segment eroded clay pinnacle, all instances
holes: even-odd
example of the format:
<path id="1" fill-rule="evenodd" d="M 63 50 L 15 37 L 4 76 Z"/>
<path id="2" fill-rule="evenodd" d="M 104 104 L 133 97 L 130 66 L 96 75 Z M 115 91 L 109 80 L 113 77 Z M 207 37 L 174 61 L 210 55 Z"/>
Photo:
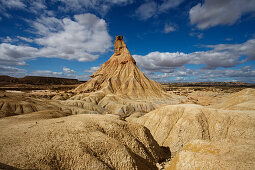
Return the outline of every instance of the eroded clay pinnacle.
<path id="1" fill-rule="evenodd" d="M 122 52 L 126 49 L 127 49 L 127 47 L 123 40 L 123 36 L 116 36 L 115 42 L 114 45 L 115 49 L 114 47 L 115 51 L 115 55 L 119 55 L 123 53 Z"/>

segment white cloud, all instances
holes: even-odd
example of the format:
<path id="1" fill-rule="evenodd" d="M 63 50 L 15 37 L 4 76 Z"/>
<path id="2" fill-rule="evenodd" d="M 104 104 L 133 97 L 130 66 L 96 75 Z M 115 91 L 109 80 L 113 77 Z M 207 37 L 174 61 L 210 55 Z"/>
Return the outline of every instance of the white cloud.
<path id="1" fill-rule="evenodd" d="M 138 7 L 138 8 L 135 12 L 135 13 L 140 19 L 145 20 L 151 18 L 151 17 L 156 15 L 157 13 L 157 4 L 155 2 L 151 1 L 152 2 L 147 2 Z"/>
<path id="2" fill-rule="evenodd" d="M 56 77 L 60 77 L 64 75 L 63 74 L 62 72 L 55 72 L 48 70 L 39 70 L 35 71 L 32 73 L 33 75 L 42 76 Z"/>
<path id="3" fill-rule="evenodd" d="M 103 15 L 107 13 L 112 6 L 119 5 L 126 5 L 132 3 L 133 3 L 134 0 L 92 0 L 94 1 L 90 0 L 51 0 L 59 3 L 60 1 L 61 3 L 59 7 L 60 10 L 68 12 L 71 11 L 76 11 L 83 12 L 88 10 L 91 9 L 98 13 Z"/>
<path id="4" fill-rule="evenodd" d="M 97 71 L 101 66 L 101 65 L 97 66 L 91 67 L 90 68 L 89 70 L 84 70 L 83 72 L 93 73 Z"/>
<path id="5" fill-rule="evenodd" d="M 43 46 L 39 51 L 40 56 L 61 58 L 66 59 L 75 59 L 79 61 L 92 61 L 97 59 L 100 54 L 107 52 L 112 45 L 111 38 L 107 31 L 107 25 L 104 20 L 99 18 L 92 14 L 83 14 L 79 15 L 75 15 L 73 20 L 66 18 L 60 20 L 56 18 L 52 17 L 43 17 L 38 20 L 34 22 L 34 26 L 38 32 L 44 37 L 36 39 L 35 40 L 36 43 Z"/>
<path id="6" fill-rule="evenodd" d="M 88 74 L 80 75 L 76 75 L 72 73 L 67 73 L 63 71 L 64 72 L 59 72 L 48 70 L 37 70 L 33 72 L 32 71 L 31 75 L 36 76 L 54 77 L 64 78 L 77 79 L 82 81 L 86 81 L 90 79 L 90 76 Z M 0 74 L 1 72 L 1 67 L 0 69 Z"/>
<path id="7" fill-rule="evenodd" d="M 0 62 L 1 64 L 10 65 L 25 65 L 25 61 L 23 60 L 30 59 L 31 59 L 35 57 L 38 52 L 38 49 L 36 48 L 20 45 L 19 46 L 15 45 L 12 45 L 8 43 L 1 43 L 0 46 Z"/>
<path id="8" fill-rule="evenodd" d="M 17 36 L 17 38 L 26 42 L 32 43 L 33 41 L 33 39 L 20 36 Z"/>
<path id="9" fill-rule="evenodd" d="M 11 17 L 11 15 L 8 11 L 7 13 L 8 10 L 16 9 L 24 10 L 28 12 L 36 14 L 41 13 L 43 13 L 46 9 L 47 7 L 45 3 L 45 0 L 0 0 L 0 10 L 1 14 L 7 17 Z"/>
<path id="10" fill-rule="evenodd" d="M 34 22 L 33 21 L 33 25 L 37 33 L 42 36 L 39 38 L 32 39 L 25 37 L 17 36 L 17 38 L 23 41 L 29 42 L 33 42 L 40 46 L 39 48 L 31 47 L 24 45 L 16 45 L 10 44 L 16 40 L 8 36 L 4 39 L 2 39 L 2 42 L 9 42 L 7 43 L 0 43 L 0 60 L 1 64 L 10 65 L 25 65 L 25 60 L 40 57 L 49 57 L 60 58 L 69 60 L 74 59 L 80 61 L 92 61 L 97 59 L 100 54 L 107 52 L 112 45 L 112 40 L 110 36 L 107 31 L 107 25 L 104 20 L 99 18 L 92 14 L 82 14 L 80 15 L 75 15 L 73 20 L 66 18 L 61 20 L 53 17 L 42 17 Z"/>
<path id="11" fill-rule="evenodd" d="M 9 43 L 14 41 L 13 40 L 11 37 L 7 36 L 6 38 L 1 38 L 1 41 L 5 43 Z"/>
<path id="12" fill-rule="evenodd" d="M 138 55 L 133 55 L 138 65 L 142 68 L 149 71 L 167 72 L 171 72 L 173 68 L 174 68 L 185 65 L 186 64 L 190 61 L 189 56 L 186 54 L 178 52 L 174 53 L 164 52 L 165 53 L 156 52 L 152 52 L 144 56 Z"/>
<path id="13" fill-rule="evenodd" d="M 54 12 L 72 12 L 81 13 L 88 12 L 92 10 L 98 14 L 104 15 L 109 11 L 111 7 L 118 5 L 118 6 L 122 6 L 133 3 L 135 1 L 133 0 L 51 0 L 47 1 L 43 0 L 0 0 L 0 10 L 1 14 L 7 17 L 11 17 L 12 15 L 10 11 L 9 10 L 17 9 L 25 11 L 34 14 L 47 14 L 51 16 L 53 11 L 48 10 L 50 6 L 56 6 L 56 10 L 58 10 Z"/>
<path id="14" fill-rule="evenodd" d="M 63 67 L 63 72 L 65 73 L 72 74 L 76 73 L 76 71 L 66 67 Z"/>
<path id="15" fill-rule="evenodd" d="M 203 33 L 196 32 L 193 32 L 189 33 L 189 36 L 193 37 L 197 37 L 198 39 L 202 39 L 203 37 Z"/>
<path id="16" fill-rule="evenodd" d="M 4 8 L 10 8 L 8 9 L 13 8 L 25 8 L 26 6 L 23 0 L 0 0 L 1 7 Z"/>
<path id="17" fill-rule="evenodd" d="M 178 7 L 181 3 L 185 1 L 186 0 L 164 0 L 162 4 L 160 5 L 159 6 L 159 10 L 160 12 L 164 12 L 172 8 Z"/>
<path id="18" fill-rule="evenodd" d="M 164 33 L 168 33 L 176 31 L 176 26 L 175 26 L 171 24 L 165 24 L 164 31 Z"/>
<path id="19" fill-rule="evenodd" d="M 0 65 L 0 75 L 7 75 L 15 77 L 24 77 L 26 73 L 26 70 L 17 68 L 15 67 Z"/>
<path id="20" fill-rule="evenodd" d="M 255 79 L 252 77 L 255 77 L 255 69 L 252 69 L 251 66 L 245 66 L 239 69 L 217 69 L 213 70 L 207 69 L 189 69 L 182 67 L 178 69 L 177 69 L 170 73 L 152 74 L 148 74 L 146 75 L 152 79 L 163 82 L 163 81 L 168 82 L 172 82 L 170 81 L 177 82 L 175 81 L 182 82 L 200 82 L 221 81 L 227 81 L 229 82 L 234 80 L 235 81 L 244 82 L 255 83 Z"/>
<path id="21" fill-rule="evenodd" d="M 77 75 L 76 78 L 77 79 L 81 81 L 87 81 L 91 78 L 90 75 L 86 74 L 82 75 Z"/>
<path id="22" fill-rule="evenodd" d="M 38 35 L 38 34 L 42 36 L 46 36 L 52 33 L 60 31 L 62 31 L 64 30 L 63 26 L 64 27 L 63 21 L 54 17 L 48 17 L 44 15 L 41 15 L 41 17 L 36 19 L 36 21 L 30 22 L 30 23 L 35 30 L 35 32 L 34 33 Z"/>
<path id="23" fill-rule="evenodd" d="M 171 53 L 167 52 L 152 52 L 144 56 L 140 55 L 134 55 L 133 57 L 136 59 L 138 66 L 145 70 L 150 71 L 163 72 L 167 73 L 172 72 L 174 68 L 183 66 L 187 64 L 203 64 L 205 65 L 204 69 L 214 69 L 218 67 L 230 68 L 242 63 L 246 62 L 248 60 L 255 60 L 255 54 L 254 50 L 255 46 L 255 39 L 251 39 L 244 43 L 240 44 L 228 44 L 208 45 L 204 47 L 213 49 L 206 51 L 199 51 L 187 54 L 180 52 Z M 243 56 L 247 56 L 247 59 L 241 60 L 239 59 Z"/>
<path id="24" fill-rule="evenodd" d="M 149 0 L 150 1 L 146 1 L 137 8 L 135 12 L 135 15 L 139 17 L 139 19 L 144 20 L 146 20 L 152 17 L 154 17 L 169 10 L 170 9 L 177 7 L 183 2 L 186 0 L 163 0 L 162 4 L 157 1 Z"/>
<path id="25" fill-rule="evenodd" d="M 203 4 L 200 3 L 195 6 L 189 11 L 189 15 L 191 23 L 191 24 L 196 25 L 200 29 L 205 29 L 211 27 L 213 27 L 219 25 L 231 25 L 233 24 L 245 14 L 255 11 L 255 1 L 253 0 L 205 0 Z"/>

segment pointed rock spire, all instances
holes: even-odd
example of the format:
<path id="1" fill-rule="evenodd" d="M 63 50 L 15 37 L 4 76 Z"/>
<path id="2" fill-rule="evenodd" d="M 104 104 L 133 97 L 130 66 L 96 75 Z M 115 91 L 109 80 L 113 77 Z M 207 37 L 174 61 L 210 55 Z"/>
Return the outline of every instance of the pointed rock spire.
<path id="1" fill-rule="evenodd" d="M 90 92 L 100 90 L 107 94 L 111 93 L 119 95 L 126 95 L 130 97 L 156 97 L 161 96 L 165 94 L 160 84 L 152 80 L 145 76 L 141 70 L 136 66 L 136 62 L 128 50 L 126 45 L 123 40 L 123 36 L 116 36 L 114 47 L 115 51 L 108 61 L 103 64 L 100 69 L 95 72 L 91 77 L 93 77 L 89 81 L 77 87 L 74 91 L 77 92 Z"/>

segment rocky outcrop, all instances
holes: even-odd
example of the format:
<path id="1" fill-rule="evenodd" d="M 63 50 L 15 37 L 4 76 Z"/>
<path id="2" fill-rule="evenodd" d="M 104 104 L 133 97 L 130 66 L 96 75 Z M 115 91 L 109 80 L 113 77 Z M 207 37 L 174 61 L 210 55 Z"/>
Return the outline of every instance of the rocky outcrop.
<path id="1" fill-rule="evenodd" d="M 136 65 L 136 62 L 128 50 L 126 45 L 123 40 L 123 36 L 117 36 L 115 42 L 115 53 L 111 56 L 109 60 L 102 65 L 100 69 L 95 72 L 91 77 L 93 77 L 89 81 L 77 87 L 74 91 L 77 92 L 88 92 L 101 90 L 106 94 L 125 95 L 132 98 L 155 98 L 166 95 L 160 84 L 156 82 L 151 80 L 143 74 L 140 70 Z"/>
<path id="2" fill-rule="evenodd" d="M 21 84 L 38 85 L 69 85 L 78 84 L 82 83 L 78 80 L 76 79 L 60 78 L 56 77 L 52 77 L 34 76 L 26 76 L 22 78 L 16 78 L 8 76 L 2 75 L 0 75 L 0 83 L 1 85 L 5 85 L 12 84 L 10 85 L 17 84 Z"/>
<path id="3" fill-rule="evenodd" d="M 79 106 L 83 107 L 89 105 L 95 107 L 101 107 L 101 113 L 107 113 L 120 115 L 121 117 L 125 118 L 129 116 L 134 113 L 140 112 L 141 113 L 146 113 L 151 111 L 158 107 L 162 103 L 176 103 L 180 102 L 176 100 L 172 100 L 171 96 L 163 90 L 160 84 L 152 80 L 145 76 L 143 72 L 136 66 L 136 62 L 128 50 L 126 45 L 123 40 L 123 36 L 117 36 L 115 42 L 115 51 L 108 61 L 103 64 L 91 77 L 89 81 L 77 87 L 74 91 L 77 94 L 66 101 L 64 104 Z"/>
<path id="4" fill-rule="evenodd" d="M 215 108 L 231 110 L 255 110 L 255 89 L 248 88 L 236 93 L 234 93 L 232 94 L 223 98 L 219 103 L 212 106 L 211 107 Z"/>
<path id="5" fill-rule="evenodd" d="M 86 114 L 69 116 L 60 118 L 52 118 L 49 113 L 42 119 L 35 115 L 40 114 L 45 115 L 45 113 L 35 113 L 0 119 L 0 131 L 1 135 L 0 142 L 0 163 L 14 167 L 24 169 L 96 169 L 100 170 L 107 169 L 156 169 L 156 163 L 163 161 L 170 156 L 169 150 L 160 147 L 151 135 L 148 129 L 140 125 L 126 122 L 120 120 L 114 116 L 110 115 L 90 115 Z M 61 112 L 52 112 L 57 117 Z"/>
<path id="6" fill-rule="evenodd" d="M 174 159 L 173 159 L 166 165 L 165 170 L 175 170 L 182 169 L 180 170 L 211 169 L 216 169 L 237 170 L 253 170 L 255 166 L 255 161 L 254 163 L 255 155 L 255 149 L 254 144 L 246 143 L 233 143 L 227 140 L 221 141 L 214 141 L 194 140 L 186 145 L 182 151 L 176 155 Z"/>
<path id="7" fill-rule="evenodd" d="M 6 94 L 6 93 L 2 96 L 0 96 L 0 118 L 3 117 L 12 116 L 17 115 L 30 113 L 38 111 L 54 109 L 59 109 L 59 107 L 52 105 L 49 101 L 45 100 L 42 100 L 29 97 L 24 94 L 25 95 L 17 94 L 12 94 L 10 93 Z"/>
<path id="8" fill-rule="evenodd" d="M 202 107 L 202 106 L 191 104 L 184 104 L 182 105 L 170 105 L 150 112 L 139 118 L 135 118 L 130 120 L 131 121 L 139 123 L 145 126 L 150 130 L 152 134 L 159 144 L 165 146 L 169 146 L 174 156 L 178 152 L 182 150 L 185 146 L 187 144 L 193 140 L 197 140 L 218 141 L 227 139 L 233 142 L 237 143 L 241 141 L 248 141 L 250 140 L 255 141 L 255 111 L 238 111 L 222 110 Z"/>

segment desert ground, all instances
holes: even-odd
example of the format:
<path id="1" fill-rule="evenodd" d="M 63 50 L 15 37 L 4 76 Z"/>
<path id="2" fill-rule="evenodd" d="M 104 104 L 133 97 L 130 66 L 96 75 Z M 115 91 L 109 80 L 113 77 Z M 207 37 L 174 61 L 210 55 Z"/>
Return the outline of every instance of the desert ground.
<path id="1" fill-rule="evenodd" d="M 150 79 L 136 66 L 136 62 L 128 50 L 121 36 L 117 36 L 115 42 L 115 51 L 108 61 L 103 64 L 101 68 L 92 75 L 90 80 L 86 82 L 58 80 L 52 81 L 38 77 L 29 81 L 13 79 L 7 83 L 2 83 L 7 81 L 2 79 L 0 90 L 0 169 L 96 169 L 100 170 L 107 169 L 119 169 L 123 170 L 132 169 L 142 170 L 161 169 L 169 170 L 174 169 L 219 169 L 240 170 L 255 169 L 255 85 L 240 83 L 222 83 L 160 84 Z"/>

